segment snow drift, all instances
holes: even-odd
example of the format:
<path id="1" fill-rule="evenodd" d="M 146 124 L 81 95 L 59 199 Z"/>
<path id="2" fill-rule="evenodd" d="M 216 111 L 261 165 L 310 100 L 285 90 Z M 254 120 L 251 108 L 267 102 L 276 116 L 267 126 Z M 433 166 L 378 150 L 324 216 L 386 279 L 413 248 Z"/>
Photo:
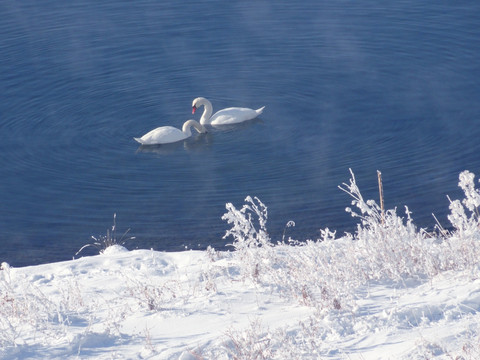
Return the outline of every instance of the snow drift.
<path id="1" fill-rule="evenodd" d="M 128 251 L 118 244 L 110 243 L 99 255 L 64 262 L 15 269 L 3 262 L 0 274 L 0 355 L 1 359 L 133 359 L 387 359 L 443 358 L 448 359 L 480 359 L 480 270 L 480 224 L 479 219 L 480 193 L 475 187 L 473 174 L 467 171 L 460 174 L 459 185 L 466 195 L 463 200 L 450 200 L 450 232 L 437 224 L 434 233 L 416 228 L 407 207 L 403 218 L 393 209 L 384 211 L 375 201 L 363 199 L 353 173 L 350 181 L 340 187 L 352 197 L 352 207 L 346 210 L 359 220 L 356 233 L 339 236 L 328 229 L 321 230 L 321 238 L 301 243 L 291 239 L 270 240 L 267 229 L 268 209 L 258 198 L 247 197 L 240 211 L 230 202 L 223 218 L 231 227 L 224 237 L 232 242 L 233 252 L 223 252 L 210 248 L 205 251 L 167 253 L 145 250 Z"/>

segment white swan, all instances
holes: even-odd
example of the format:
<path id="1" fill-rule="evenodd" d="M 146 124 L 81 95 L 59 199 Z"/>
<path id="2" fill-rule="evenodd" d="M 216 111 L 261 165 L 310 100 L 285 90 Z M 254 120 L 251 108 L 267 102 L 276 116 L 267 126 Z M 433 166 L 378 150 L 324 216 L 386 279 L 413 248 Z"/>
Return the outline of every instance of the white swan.
<path id="1" fill-rule="evenodd" d="M 256 110 L 248 108 L 233 107 L 224 109 L 219 111 L 212 115 L 213 109 L 211 102 L 205 98 L 199 97 L 194 99 L 192 105 L 192 114 L 194 114 L 198 107 L 204 106 L 204 111 L 200 119 L 200 124 L 204 125 L 208 124 L 215 125 L 222 125 L 233 124 L 253 119 L 262 113 L 265 106 Z"/>
<path id="2" fill-rule="evenodd" d="M 192 135 L 191 130 L 192 125 L 199 133 L 206 133 L 207 131 L 203 125 L 194 120 L 187 120 L 183 125 L 182 130 L 171 126 L 165 126 L 159 127 L 147 133 L 139 138 L 133 138 L 138 142 L 143 145 L 167 144 L 183 140 L 191 136 Z"/>

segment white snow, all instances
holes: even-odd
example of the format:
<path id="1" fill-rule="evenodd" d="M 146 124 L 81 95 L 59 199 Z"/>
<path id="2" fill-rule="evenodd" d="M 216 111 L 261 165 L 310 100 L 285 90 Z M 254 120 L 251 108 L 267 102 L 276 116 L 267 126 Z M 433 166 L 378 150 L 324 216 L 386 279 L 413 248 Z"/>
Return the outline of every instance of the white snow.
<path id="1" fill-rule="evenodd" d="M 343 187 L 354 199 L 360 220 L 358 232 L 337 238 L 327 229 L 322 231 L 322 241 L 309 241 L 304 244 L 272 243 L 266 232 L 267 209 L 259 199 L 249 197 L 241 210 L 228 203 L 224 219 L 233 226 L 228 235 L 234 238 L 232 253 L 212 250 L 171 253 L 143 250 L 128 251 L 119 245 L 110 246 L 99 255 L 62 262 L 19 268 L 3 263 L 0 273 L 0 359 L 430 359 L 480 359 L 480 228 L 475 206 L 467 199 L 477 199 L 478 191 L 469 186 L 466 201 L 452 201 L 451 218 L 454 230 L 432 235 L 414 227 L 408 214 L 405 221 L 392 209 L 383 214 L 373 201 L 363 202 L 352 173 L 352 181 Z"/>

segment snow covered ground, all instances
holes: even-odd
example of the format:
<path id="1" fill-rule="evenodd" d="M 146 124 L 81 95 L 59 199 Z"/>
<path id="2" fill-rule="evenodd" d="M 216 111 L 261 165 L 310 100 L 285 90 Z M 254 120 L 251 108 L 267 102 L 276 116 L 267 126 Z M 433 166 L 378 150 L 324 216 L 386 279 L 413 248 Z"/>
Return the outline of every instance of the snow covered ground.
<path id="1" fill-rule="evenodd" d="M 433 359 L 480 359 L 480 232 L 477 211 L 480 195 L 473 185 L 473 175 L 465 172 L 460 175 L 460 185 L 465 192 L 465 199 L 452 201 L 450 220 L 454 230 L 447 232 L 439 227 L 435 234 L 429 234 L 415 227 L 407 211 L 404 219 L 393 210 L 383 211 L 375 202 L 363 200 L 353 177 L 343 188 L 353 197 L 353 205 L 360 211 L 348 210 L 360 219 L 356 233 L 337 238 L 328 229 L 322 230 L 322 239 L 301 244 L 291 241 L 273 244 L 266 231 L 267 209 L 259 199 L 248 197 L 240 210 L 228 203 L 224 219 L 232 226 L 227 235 L 233 242 L 234 252 L 221 252 L 213 250 L 167 253 L 148 250 L 128 250 L 118 245 L 109 246 L 100 255 L 63 262 L 14 269 L 4 262 L 0 274 L 0 359 Z"/>

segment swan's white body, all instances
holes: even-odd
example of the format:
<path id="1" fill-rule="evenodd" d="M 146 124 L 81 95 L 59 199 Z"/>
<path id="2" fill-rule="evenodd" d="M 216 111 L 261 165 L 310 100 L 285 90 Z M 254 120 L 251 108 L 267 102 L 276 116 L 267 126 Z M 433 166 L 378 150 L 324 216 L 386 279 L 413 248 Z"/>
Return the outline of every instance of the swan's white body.
<path id="1" fill-rule="evenodd" d="M 203 133 L 207 132 L 204 126 L 194 120 L 187 120 L 183 125 L 182 130 L 171 126 L 165 126 L 159 127 L 147 133 L 139 138 L 133 138 L 138 142 L 143 145 L 147 145 L 166 144 L 184 140 L 192 135 L 191 130 L 192 125 L 199 133 Z"/>
<path id="2" fill-rule="evenodd" d="M 199 97 L 194 99 L 192 105 L 192 114 L 194 114 L 198 107 L 204 106 L 204 111 L 200 119 L 200 124 L 205 125 L 209 124 L 214 125 L 225 125 L 238 123 L 253 119 L 262 113 L 265 106 L 256 110 L 248 108 L 244 108 L 236 107 L 226 108 L 219 111 L 212 115 L 213 109 L 211 102 L 205 98 Z"/>

